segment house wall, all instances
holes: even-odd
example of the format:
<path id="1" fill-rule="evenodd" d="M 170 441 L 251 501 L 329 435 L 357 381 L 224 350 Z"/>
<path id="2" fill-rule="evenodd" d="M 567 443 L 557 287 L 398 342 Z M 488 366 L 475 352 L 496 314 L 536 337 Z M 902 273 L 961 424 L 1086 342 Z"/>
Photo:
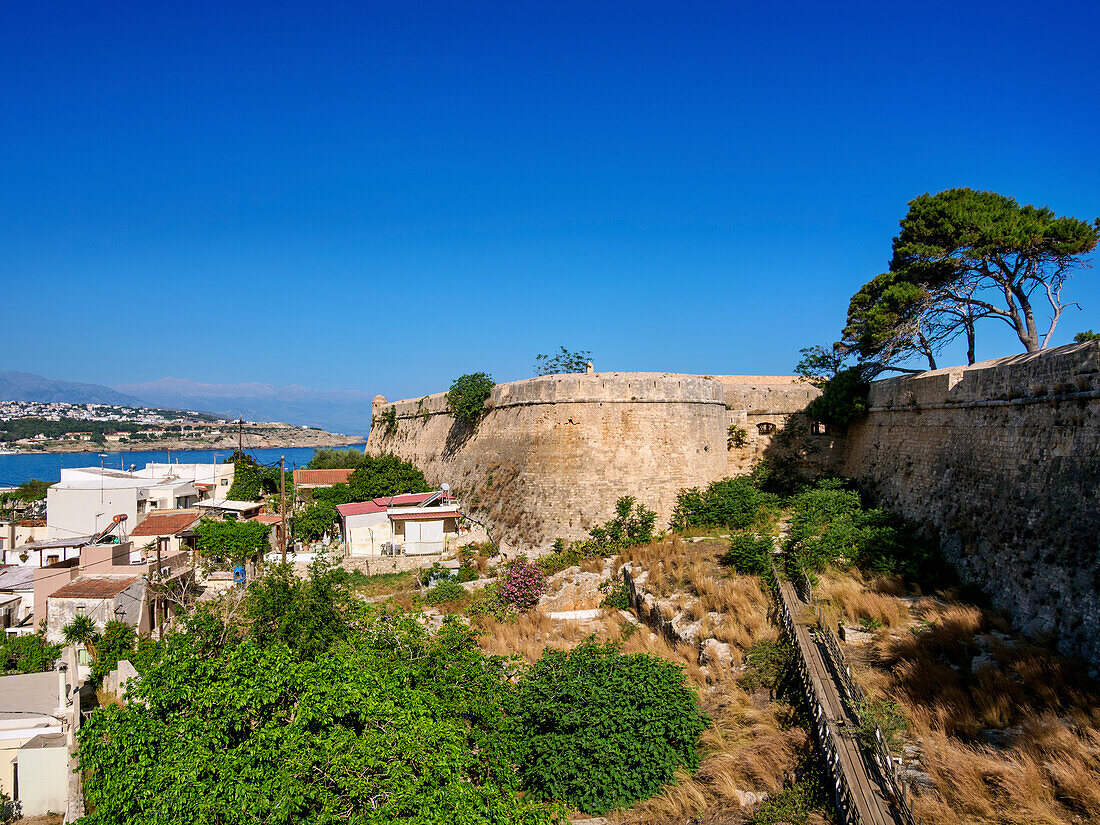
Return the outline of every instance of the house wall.
<path id="1" fill-rule="evenodd" d="M 109 621 L 122 621 L 135 627 L 141 632 L 148 633 L 151 625 L 148 607 L 146 603 L 144 581 L 138 580 L 114 597 L 101 599 L 49 597 L 47 603 L 47 639 L 51 644 L 63 641 L 63 630 L 79 613 L 77 607 L 84 607 L 83 613 L 94 621 L 97 628 L 102 630 Z"/>
<path id="2" fill-rule="evenodd" d="M 393 535 L 387 514 L 383 512 L 349 516 L 344 519 L 345 533 L 344 539 L 348 546 L 350 554 L 354 556 L 379 556 L 381 549 L 381 543 L 393 541 Z"/>
<path id="3" fill-rule="evenodd" d="M 35 626 L 39 627 L 45 624 L 47 611 L 47 600 L 50 595 L 79 576 L 78 559 L 75 558 L 35 570 L 34 579 L 34 596 L 33 607 Z"/>
<path id="4" fill-rule="evenodd" d="M 66 488 L 55 485 L 47 490 L 47 516 L 48 538 L 57 539 L 91 535 L 109 525 L 114 515 L 125 513 L 128 518 L 126 524 L 132 526 L 136 524 L 138 512 L 138 492 L 136 488 L 92 488 L 74 487 Z"/>
<path id="5" fill-rule="evenodd" d="M 23 720 L 0 720 L 0 790 L 10 798 L 14 798 L 16 789 L 16 761 L 22 746 L 36 736 L 45 733 L 61 731 L 60 721 L 48 717 L 29 715 Z"/>
<path id="6" fill-rule="evenodd" d="M 23 817 L 44 816 L 48 813 L 63 813 L 67 810 L 68 787 L 68 753 L 63 734 L 48 736 L 49 745 L 45 747 L 34 746 L 21 748 L 17 754 L 18 788 Z"/>

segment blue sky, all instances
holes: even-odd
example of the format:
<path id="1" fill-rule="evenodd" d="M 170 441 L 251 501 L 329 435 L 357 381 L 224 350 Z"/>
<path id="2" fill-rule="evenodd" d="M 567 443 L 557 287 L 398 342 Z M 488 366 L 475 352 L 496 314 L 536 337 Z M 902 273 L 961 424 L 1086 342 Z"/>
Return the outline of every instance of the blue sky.
<path id="1" fill-rule="evenodd" d="M 892 237 L 911 197 L 955 186 L 991 189 L 1085 219 L 1100 215 L 1096 4 L 862 4 L 502 3 L 187 3 L 9 5 L 0 39 L 0 284 L 4 298 L 2 367 L 109 384 L 177 377 L 214 382 L 255 381 L 378 391 L 394 399 L 443 389 L 460 373 L 485 369 L 501 381 L 530 376 L 535 354 L 564 346 L 593 350 L 597 369 L 769 374 L 790 372 L 801 346 L 836 340 L 851 293 L 887 265 Z M 1085 309 L 1068 311 L 1055 342 L 1100 323 L 1100 280 L 1087 270 L 1067 290 Z M 978 342 L 982 359 L 1017 350 L 1008 328 L 987 327 Z"/>

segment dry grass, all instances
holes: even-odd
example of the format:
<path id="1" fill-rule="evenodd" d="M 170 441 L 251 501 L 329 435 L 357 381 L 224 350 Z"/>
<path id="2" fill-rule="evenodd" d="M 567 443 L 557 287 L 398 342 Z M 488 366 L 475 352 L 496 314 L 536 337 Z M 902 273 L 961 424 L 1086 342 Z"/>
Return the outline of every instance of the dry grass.
<path id="1" fill-rule="evenodd" d="M 910 618 L 906 603 L 895 597 L 903 594 L 904 590 L 899 581 L 892 577 L 878 577 L 870 584 L 855 572 L 831 573 L 815 590 L 827 619 L 833 620 L 842 617 L 850 623 L 860 625 L 893 628 L 905 625 Z"/>
<path id="2" fill-rule="evenodd" d="M 889 624 L 891 631 L 878 634 L 867 654 L 873 667 L 858 676 L 871 693 L 896 699 L 910 720 L 909 739 L 920 747 L 922 767 L 932 786 L 917 796 L 915 808 L 928 825 L 963 823 L 1008 825 L 1100 822 L 1100 704 L 1097 686 L 1083 671 L 1082 665 L 1009 635 L 1004 619 L 970 605 L 921 597 L 912 606 L 908 627 Z M 822 591 L 851 619 L 863 598 L 884 598 L 903 589 L 868 582 L 865 594 L 851 594 L 851 582 L 823 584 Z"/>
<path id="3" fill-rule="evenodd" d="M 534 611 L 510 623 L 500 623 L 489 617 L 478 617 L 473 624 L 482 631 L 481 646 L 488 652 L 504 656 L 517 655 L 527 664 L 537 660 L 545 647 L 568 650 L 592 635 L 597 641 L 619 640 L 625 653 L 650 653 L 680 665 L 699 694 L 701 705 L 712 722 L 702 736 L 700 768 L 692 775 L 685 774 L 654 797 L 612 816 L 619 823 L 679 823 L 691 818 L 707 823 L 742 822 L 747 811 L 740 805 L 745 793 L 769 793 L 781 789 L 811 746 L 804 731 L 794 725 L 793 710 L 760 694 L 751 695 L 741 687 L 739 670 L 700 665 L 698 644 L 674 644 L 645 627 L 633 628 L 612 611 L 589 623 L 558 622 Z M 716 556 L 724 547 L 705 542 L 692 543 L 670 538 L 627 550 L 618 562 L 637 562 L 650 572 L 646 590 L 672 602 L 701 623 L 701 638 L 714 638 L 730 644 L 733 668 L 741 664 L 742 652 L 761 639 L 775 640 L 778 632 L 768 619 L 770 601 L 761 583 L 756 578 L 735 576 L 717 565 Z"/>

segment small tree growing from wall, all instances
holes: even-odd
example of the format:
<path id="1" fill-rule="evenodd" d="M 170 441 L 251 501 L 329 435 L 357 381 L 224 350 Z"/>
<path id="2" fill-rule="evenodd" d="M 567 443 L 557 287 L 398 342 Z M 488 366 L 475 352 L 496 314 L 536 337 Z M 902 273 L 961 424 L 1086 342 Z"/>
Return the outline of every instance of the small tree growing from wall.
<path id="1" fill-rule="evenodd" d="M 484 414 L 484 405 L 495 385 L 491 376 L 484 372 L 463 375 L 455 379 L 446 395 L 447 410 L 455 419 L 471 426 L 476 424 Z"/>
<path id="2" fill-rule="evenodd" d="M 591 358 L 591 351 L 584 350 L 570 351 L 561 345 L 560 352 L 551 356 L 543 354 L 536 355 L 535 370 L 535 375 L 540 376 L 571 373 L 584 373 Z"/>

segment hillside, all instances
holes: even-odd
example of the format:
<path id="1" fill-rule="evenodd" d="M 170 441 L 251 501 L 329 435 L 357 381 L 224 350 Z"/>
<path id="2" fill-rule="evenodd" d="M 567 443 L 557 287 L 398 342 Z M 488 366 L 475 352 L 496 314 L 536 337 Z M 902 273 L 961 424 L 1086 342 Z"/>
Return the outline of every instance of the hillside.
<path id="1" fill-rule="evenodd" d="M 137 399 L 117 390 L 103 385 L 57 380 L 23 372 L 9 371 L 0 373 L 0 402 L 9 401 L 18 401 L 48 403 L 131 405 L 139 403 Z"/>

